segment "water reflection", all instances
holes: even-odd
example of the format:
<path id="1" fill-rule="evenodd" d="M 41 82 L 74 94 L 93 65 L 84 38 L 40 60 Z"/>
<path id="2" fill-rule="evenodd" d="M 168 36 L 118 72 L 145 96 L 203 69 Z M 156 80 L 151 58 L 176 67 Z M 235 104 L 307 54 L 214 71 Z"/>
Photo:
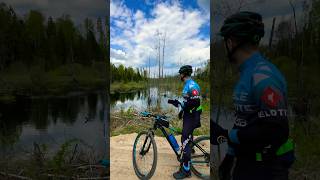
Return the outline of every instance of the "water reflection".
<path id="1" fill-rule="evenodd" d="M 102 100 L 105 93 L 99 92 L 87 94 L 82 94 L 66 97 L 51 97 L 35 98 L 17 97 L 17 101 L 12 104 L 0 104 L 0 150 L 4 155 L 13 150 L 16 154 L 21 148 L 27 150 L 32 148 L 33 142 L 40 144 L 47 144 L 52 151 L 57 148 L 68 139 L 76 138 L 81 140 L 95 149 L 97 153 L 102 155 L 106 153 L 106 142 L 104 138 L 104 127 L 103 117 L 99 116 L 103 111 Z"/>
<path id="2" fill-rule="evenodd" d="M 119 111 L 124 110 L 128 110 L 129 108 L 133 108 L 139 111 L 149 110 L 154 109 L 160 109 L 164 111 L 171 110 L 175 110 L 176 108 L 171 105 L 167 104 L 168 99 L 177 99 L 181 101 L 182 101 L 182 98 L 174 92 L 170 90 L 162 88 L 155 87 L 151 87 L 144 90 L 134 92 L 126 93 L 116 93 L 111 95 L 111 112 Z"/>

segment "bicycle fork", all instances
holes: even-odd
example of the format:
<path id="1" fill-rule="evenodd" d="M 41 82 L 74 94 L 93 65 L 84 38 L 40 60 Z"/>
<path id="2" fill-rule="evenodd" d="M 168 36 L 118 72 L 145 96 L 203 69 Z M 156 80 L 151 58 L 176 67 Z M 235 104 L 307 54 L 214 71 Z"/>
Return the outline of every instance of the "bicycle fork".
<path id="1" fill-rule="evenodd" d="M 147 148 L 148 149 L 144 150 L 146 145 L 148 141 L 149 140 L 147 139 L 152 137 L 148 137 L 154 134 L 152 133 L 148 133 L 146 137 L 143 145 L 141 149 L 139 154 L 142 156 L 143 156 L 147 153 L 148 153 L 149 150 L 151 145 L 151 139 L 150 140 L 148 146 L 147 144 Z"/>

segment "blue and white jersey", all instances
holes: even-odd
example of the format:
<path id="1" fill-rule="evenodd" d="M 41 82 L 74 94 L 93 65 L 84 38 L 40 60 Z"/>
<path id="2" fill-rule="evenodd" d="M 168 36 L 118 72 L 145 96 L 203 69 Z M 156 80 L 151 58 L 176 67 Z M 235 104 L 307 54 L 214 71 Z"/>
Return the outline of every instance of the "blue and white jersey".
<path id="1" fill-rule="evenodd" d="M 190 78 L 185 81 L 184 86 L 182 92 L 182 96 L 185 98 L 200 98 L 200 86 L 192 79 Z"/>
<path id="2" fill-rule="evenodd" d="M 240 66 L 240 79 L 234 88 L 233 97 L 236 118 L 234 124 L 234 128 L 240 128 L 245 127 L 256 121 L 256 120 L 268 118 L 268 121 L 281 121 L 287 117 L 287 86 L 285 80 L 283 76 L 280 72 L 273 64 L 268 61 L 259 53 L 255 53 L 247 60 Z"/>
<path id="3" fill-rule="evenodd" d="M 233 96 L 235 111 L 235 118 L 234 125 L 229 134 L 229 138 L 232 143 L 234 143 L 232 147 L 229 146 L 229 154 L 234 154 L 233 152 L 239 155 L 242 154 L 253 154 L 267 146 L 279 147 L 283 143 L 287 141 L 289 132 L 287 113 L 287 87 L 285 79 L 278 69 L 270 62 L 263 57 L 260 53 L 256 52 L 240 66 L 240 78 L 234 89 Z"/>

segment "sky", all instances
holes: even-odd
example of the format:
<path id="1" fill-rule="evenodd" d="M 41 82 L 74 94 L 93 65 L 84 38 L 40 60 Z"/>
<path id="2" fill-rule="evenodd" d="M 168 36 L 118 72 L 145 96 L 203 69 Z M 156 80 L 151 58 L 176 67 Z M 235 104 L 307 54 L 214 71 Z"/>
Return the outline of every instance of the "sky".
<path id="1" fill-rule="evenodd" d="M 226 16 L 236 12 L 239 7 L 239 2 L 243 2 L 240 11 L 252 11 L 260 13 L 262 15 L 265 28 L 265 36 L 262 40 L 262 43 L 268 43 L 268 41 L 272 27 L 272 22 L 274 17 L 276 17 L 275 28 L 276 28 L 278 24 L 282 21 L 287 20 L 293 20 L 293 12 L 291 7 L 289 1 L 295 6 L 297 19 L 297 23 L 301 22 L 303 15 L 302 11 L 303 9 L 303 2 L 305 1 L 309 2 L 310 0 L 236 0 L 238 1 L 232 0 L 224 0 L 224 4 L 219 0 L 213 0 L 213 8 L 214 16 L 213 21 L 214 19 L 213 26 L 213 38 L 215 38 L 217 33 L 221 27 Z M 232 10 L 226 10 L 228 5 L 228 3 Z"/>
<path id="2" fill-rule="evenodd" d="M 188 64 L 197 67 L 202 66 L 210 57 L 210 0 L 130 0 L 111 0 L 110 9 L 110 41 L 111 45 L 110 50 L 110 58 L 111 62 L 117 65 L 122 64 L 128 67 L 145 68 L 149 66 L 149 60 L 150 58 L 151 72 L 158 73 L 156 62 L 157 50 L 155 49 L 158 37 L 156 34 L 158 32 L 166 36 L 165 41 L 164 74 L 177 74 L 178 70 L 181 65 Z"/>
<path id="3" fill-rule="evenodd" d="M 1 0 L 1 1 L 13 7 L 16 13 L 21 16 L 25 16 L 30 10 L 37 10 L 47 17 L 51 16 L 55 18 L 61 17 L 63 14 L 67 14 L 71 16 L 71 17 L 78 26 L 81 22 L 82 24 L 86 17 L 94 20 L 100 17 L 104 20 L 107 15 L 107 5 L 106 0 Z"/>

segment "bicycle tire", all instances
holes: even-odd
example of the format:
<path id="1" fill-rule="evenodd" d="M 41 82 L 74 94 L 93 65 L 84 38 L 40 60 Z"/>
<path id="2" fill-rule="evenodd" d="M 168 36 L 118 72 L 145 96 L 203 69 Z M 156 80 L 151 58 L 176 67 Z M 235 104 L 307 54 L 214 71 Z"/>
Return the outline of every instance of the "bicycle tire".
<path id="1" fill-rule="evenodd" d="M 151 178 L 153 176 L 156 169 L 157 163 L 157 148 L 153 135 L 149 135 L 151 134 L 147 131 L 141 131 L 137 136 L 134 143 L 132 154 L 133 161 L 133 165 L 135 173 L 139 179 L 143 180 L 147 180 Z M 149 172 L 145 174 L 144 174 L 141 172 L 140 171 L 136 161 L 136 147 L 139 140 L 142 135 L 146 135 L 146 137 L 150 138 L 150 145 L 154 146 L 152 147 L 154 156 L 153 157 L 153 161 L 152 166 Z"/>
<path id="2" fill-rule="evenodd" d="M 198 171 L 192 162 L 193 162 L 193 158 L 194 158 L 197 156 L 193 154 L 191 156 L 191 164 L 190 168 L 193 173 L 198 177 L 202 179 L 210 179 L 210 137 L 208 136 L 202 136 L 195 139 L 194 142 L 195 144 L 192 144 L 191 145 L 191 149 L 198 149 L 200 152 L 200 149 L 196 146 L 194 145 L 197 144 L 198 144 L 202 141 L 207 141 L 209 142 L 208 147 L 209 151 L 208 155 L 203 154 L 202 150 L 201 152 L 204 157 L 205 161 L 206 162 L 208 163 L 208 174 L 204 174 Z"/>

